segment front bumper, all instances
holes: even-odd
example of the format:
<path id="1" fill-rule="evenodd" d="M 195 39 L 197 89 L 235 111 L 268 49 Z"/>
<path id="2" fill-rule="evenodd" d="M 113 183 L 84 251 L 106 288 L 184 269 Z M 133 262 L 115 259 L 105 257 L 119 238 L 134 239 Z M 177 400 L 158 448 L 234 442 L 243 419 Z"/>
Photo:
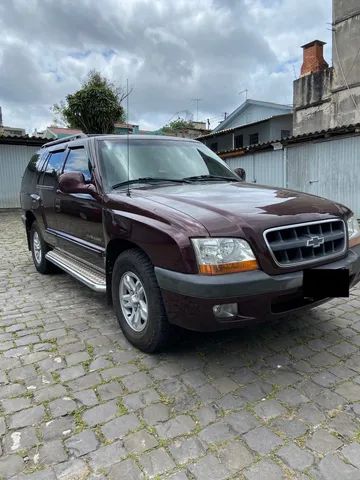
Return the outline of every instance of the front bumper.
<path id="1" fill-rule="evenodd" d="M 328 298 L 305 299 L 302 292 L 303 278 L 303 271 L 294 272 L 271 276 L 262 271 L 254 271 L 215 276 L 209 276 L 194 274 L 186 274 L 155 267 L 155 272 L 158 283 L 161 289 L 168 317 L 170 322 L 191 330 L 202 331 L 214 331 L 278 318 L 286 314 L 300 309 L 313 307 L 329 300 Z M 318 269 L 333 269 L 348 268 L 350 273 L 350 286 L 353 287 L 360 279 L 360 245 L 350 250 L 345 258 L 315 268 Z M 226 303 L 238 303 L 238 316 L 219 318 L 213 314 L 213 305 Z"/>

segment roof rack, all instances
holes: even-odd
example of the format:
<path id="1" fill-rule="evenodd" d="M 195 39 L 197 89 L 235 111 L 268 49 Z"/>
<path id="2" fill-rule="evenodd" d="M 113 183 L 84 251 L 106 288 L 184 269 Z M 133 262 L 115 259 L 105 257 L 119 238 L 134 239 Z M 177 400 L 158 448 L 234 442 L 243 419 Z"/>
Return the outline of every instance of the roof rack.
<path id="1" fill-rule="evenodd" d="M 66 143 L 70 141 L 71 141 L 82 138 L 86 138 L 89 136 L 81 132 L 81 134 L 77 134 L 75 135 L 69 136 L 59 139 L 49 142 L 45 143 L 41 148 L 43 148 L 59 144 Z"/>

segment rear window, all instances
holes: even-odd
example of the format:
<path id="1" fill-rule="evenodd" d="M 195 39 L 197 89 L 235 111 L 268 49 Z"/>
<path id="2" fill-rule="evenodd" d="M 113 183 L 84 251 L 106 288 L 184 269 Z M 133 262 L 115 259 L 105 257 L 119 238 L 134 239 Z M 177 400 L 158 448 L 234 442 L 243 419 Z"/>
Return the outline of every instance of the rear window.
<path id="1" fill-rule="evenodd" d="M 65 151 L 58 151 L 60 152 L 55 152 L 51 153 L 46 167 L 46 172 L 55 175 L 59 174 L 62 169 L 65 157 Z"/>

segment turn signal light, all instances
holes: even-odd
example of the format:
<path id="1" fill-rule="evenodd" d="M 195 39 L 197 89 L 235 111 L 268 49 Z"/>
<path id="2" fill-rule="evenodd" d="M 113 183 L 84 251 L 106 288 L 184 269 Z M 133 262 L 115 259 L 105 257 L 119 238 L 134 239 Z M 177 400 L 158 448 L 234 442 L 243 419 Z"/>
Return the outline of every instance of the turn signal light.
<path id="1" fill-rule="evenodd" d="M 223 274 L 250 271 L 257 270 L 259 269 L 258 264 L 256 260 L 245 260 L 247 261 L 235 262 L 214 265 L 204 264 L 199 264 L 199 273 L 206 275 L 219 275 Z"/>

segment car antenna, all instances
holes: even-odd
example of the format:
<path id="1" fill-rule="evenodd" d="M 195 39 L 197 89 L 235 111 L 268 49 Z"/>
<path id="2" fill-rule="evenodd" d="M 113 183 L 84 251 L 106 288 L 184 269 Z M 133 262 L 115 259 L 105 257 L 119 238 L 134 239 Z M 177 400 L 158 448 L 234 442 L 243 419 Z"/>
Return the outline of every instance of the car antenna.
<path id="1" fill-rule="evenodd" d="M 129 128 L 129 85 L 128 78 L 126 82 L 127 88 L 126 86 L 127 104 L 126 124 L 127 132 L 127 182 L 127 196 L 131 197 L 130 192 L 130 157 Z"/>

